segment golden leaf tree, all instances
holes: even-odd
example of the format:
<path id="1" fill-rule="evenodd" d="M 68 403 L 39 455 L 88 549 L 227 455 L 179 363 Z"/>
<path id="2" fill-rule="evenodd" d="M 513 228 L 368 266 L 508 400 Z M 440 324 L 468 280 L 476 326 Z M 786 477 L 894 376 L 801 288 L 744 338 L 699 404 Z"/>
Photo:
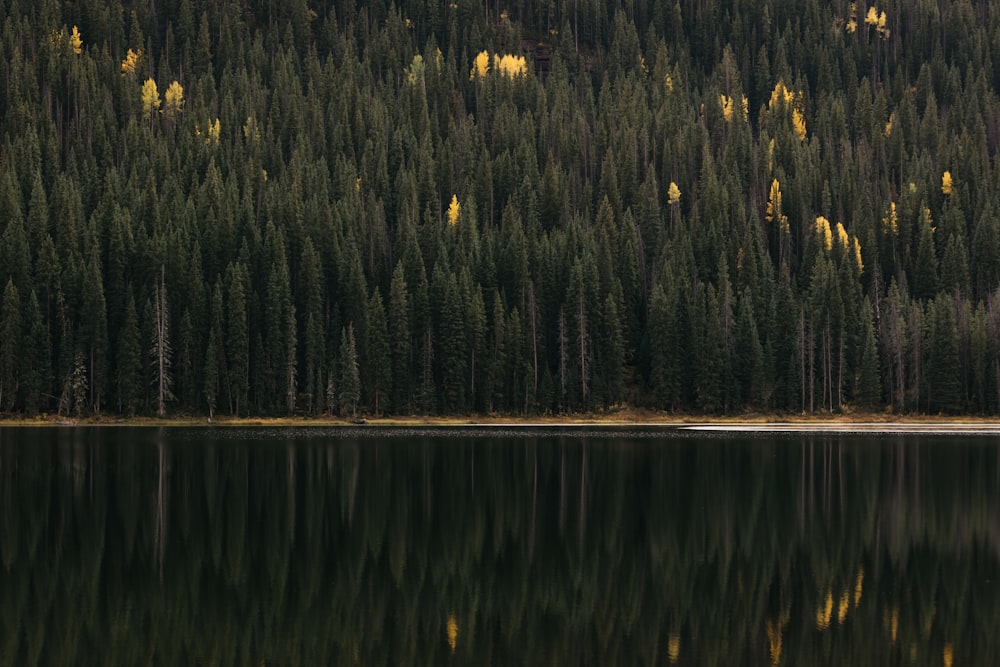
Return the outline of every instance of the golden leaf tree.
<path id="1" fill-rule="evenodd" d="M 490 59 L 488 52 L 484 49 L 474 58 L 472 68 L 470 72 L 470 80 L 474 80 L 477 78 L 484 78 L 489 71 Z"/>
<path id="2" fill-rule="evenodd" d="M 77 26 L 73 25 L 69 39 L 70 46 L 74 54 L 79 55 L 82 51 L 82 38 Z"/>
<path id="3" fill-rule="evenodd" d="M 164 95 L 165 103 L 165 108 L 168 114 L 172 116 L 183 111 L 184 95 L 183 87 L 175 79 L 169 86 Z"/>
<path id="4" fill-rule="evenodd" d="M 156 83 L 153 78 L 149 78 L 143 83 L 141 91 L 141 98 L 142 110 L 145 115 L 151 115 L 158 111 L 161 103 Z"/>
<path id="5" fill-rule="evenodd" d="M 953 191 L 953 183 L 952 176 L 948 170 L 945 170 L 942 176 L 942 184 L 941 189 L 943 194 L 947 196 L 951 195 Z"/>
<path id="6" fill-rule="evenodd" d="M 823 216 L 818 216 L 815 222 L 816 232 L 822 240 L 823 246 L 827 252 L 832 251 L 832 233 L 829 220 Z"/>
<path id="7" fill-rule="evenodd" d="M 681 191 L 675 182 L 671 181 L 668 188 L 668 204 L 675 205 L 679 203 L 681 195 Z"/>
<path id="8" fill-rule="evenodd" d="M 141 61 L 142 50 L 135 51 L 130 48 L 127 53 L 121 64 L 121 75 L 134 75 Z"/>
<path id="9" fill-rule="evenodd" d="M 459 219 L 461 211 L 461 207 L 456 195 L 453 195 L 451 202 L 447 211 L 448 220 L 450 225 L 456 225 Z"/>

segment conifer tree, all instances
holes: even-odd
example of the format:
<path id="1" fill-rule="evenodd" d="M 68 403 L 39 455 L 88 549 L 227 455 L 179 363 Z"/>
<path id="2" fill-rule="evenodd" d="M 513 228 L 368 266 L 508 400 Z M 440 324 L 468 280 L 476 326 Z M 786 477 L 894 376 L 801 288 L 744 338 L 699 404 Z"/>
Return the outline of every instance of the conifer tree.
<path id="1" fill-rule="evenodd" d="M 18 396 L 20 378 L 21 330 L 21 306 L 19 293 L 12 279 L 8 279 L 4 291 L 2 305 L 0 305 L 0 409 L 10 412 Z"/>
<path id="2" fill-rule="evenodd" d="M 339 361 L 338 392 L 338 401 L 342 415 L 355 417 L 357 413 L 357 404 L 360 398 L 360 372 L 353 323 L 341 331 L 341 339 Z"/>
<path id="3" fill-rule="evenodd" d="M 133 296 L 130 291 L 127 296 L 124 321 L 118 338 L 119 342 L 117 369 L 118 409 L 125 414 L 134 415 L 137 411 L 142 395 L 142 351 L 137 310 Z"/>

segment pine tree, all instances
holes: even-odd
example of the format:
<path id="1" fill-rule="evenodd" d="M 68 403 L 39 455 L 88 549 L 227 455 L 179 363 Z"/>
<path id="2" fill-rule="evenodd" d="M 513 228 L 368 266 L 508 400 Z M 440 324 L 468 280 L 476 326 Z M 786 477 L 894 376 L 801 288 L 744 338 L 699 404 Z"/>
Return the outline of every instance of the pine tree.
<path id="1" fill-rule="evenodd" d="M 225 348 L 227 356 L 228 383 L 228 392 L 231 416 L 240 416 L 241 404 L 245 404 L 249 385 L 249 340 L 246 296 L 244 286 L 242 269 L 231 264 L 228 270 L 227 328 Z"/>
<path id="2" fill-rule="evenodd" d="M 360 398 L 360 372 L 353 323 L 345 330 L 341 329 L 341 340 L 339 360 L 338 392 L 338 400 L 341 410 L 341 414 L 355 417 L 357 413 L 357 404 Z"/>
<path id="3" fill-rule="evenodd" d="M 138 408 L 142 394 L 142 353 L 138 317 L 135 301 L 130 291 L 127 296 L 124 322 L 118 338 L 119 343 L 117 367 L 118 410 L 126 414 L 134 415 Z"/>
<path id="4" fill-rule="evenodd" d="M 22 378 L 24 407 L 26 414 L 34 414 L 44 410 L 46 402 L 44 394 L 50 374 L 50 348 L 48 332 L 42 317 L 41 309 L 35 291 L 31 289 L 27 306 L 24 310 L 23 329 L 25 348 L 22 360 Z"/>
<path id="5" fill-rule="evenodd" d="M 411 352 L 410 343 L 409 298 L 402 263 L 397 263 L 391 280 L 387 328 L 391 341 L 392 410 L 400 414 L 411 406 Z"/>
<path id="6" fill-rule="evenodd" d="M 161 277 L 154 289 L 153 314 L 154 320 L 150 353 L 153 365 L 152 373 L 156 396 L 157 413 L 159 417 L 164 417 L 166 413 L 166 404 L 174 399 L 172 391 L 173 377 L 171 372 L 172 366 L 172 348 L 170 336 L 169 311 L 165 281 L 165 269 L 161 266 Z"/>
<path id="7" fill-rule="evenodd" d="M 8 279 L 4 291 L 2 305 L 0 309 L 0 410 L 10 411 L 14 405 L 19 391 L 21 348 L 21 307 L 19 293 L 12 279 Z"/>
<path id="8" fill-rule="evenodd" d="M 380 415 L 385 408 L 392 391 L 392 363 L 386 317 L 380 290 L 376 286 L 368 305 L 368 339 L 366 346 L 368 352 L 369 366 L 364 377 L 369 381 L 368 393 L 374 414 Z"/>
<path id="9" fill-rule="evenodd" d="M 879 358 L 873 322 L 873 316 L 871 302 L 866 297 L 862 308 L 863 346 L 859 363 L 859 373 L 856 394 L 860 407 L 870 410 L 876 410 L 880 408 L 881 402 L 881 392 L 879 368 Z"/>

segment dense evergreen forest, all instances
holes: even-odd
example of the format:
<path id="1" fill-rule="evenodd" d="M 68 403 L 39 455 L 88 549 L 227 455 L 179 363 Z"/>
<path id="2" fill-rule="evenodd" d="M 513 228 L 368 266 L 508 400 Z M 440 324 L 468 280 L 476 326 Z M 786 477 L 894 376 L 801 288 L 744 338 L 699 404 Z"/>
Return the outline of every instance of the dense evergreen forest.
<path id="1" fill-rule="evenodd" d="M 495 2 L 450 1 L 188 0 L 0 0 L 0 290 L 0 411 L 27 414 L 284 414 L 539 413 L 604 409 L 623 404 L 696 412 L 873 410 L 994 413 L 1000 410 L 1000 140 L 1000 0 L 894 1 L 881 6 L 811 0 Z"/>

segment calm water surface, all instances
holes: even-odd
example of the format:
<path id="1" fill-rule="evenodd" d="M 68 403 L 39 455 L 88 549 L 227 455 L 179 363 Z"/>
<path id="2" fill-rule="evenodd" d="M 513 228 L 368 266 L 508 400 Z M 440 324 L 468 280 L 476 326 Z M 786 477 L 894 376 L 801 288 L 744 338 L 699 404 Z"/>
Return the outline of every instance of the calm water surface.
<path id="1" fill-rule="evenodd" d="M 441 665 L 652 665 L 933 665 L 1000 664 L 1000 456 L 995 436 L 703 435 L 665 431 L 502 430 L 34 429 L 3 428 L 0 435 L 0 661 L 4 665 Z"/>

